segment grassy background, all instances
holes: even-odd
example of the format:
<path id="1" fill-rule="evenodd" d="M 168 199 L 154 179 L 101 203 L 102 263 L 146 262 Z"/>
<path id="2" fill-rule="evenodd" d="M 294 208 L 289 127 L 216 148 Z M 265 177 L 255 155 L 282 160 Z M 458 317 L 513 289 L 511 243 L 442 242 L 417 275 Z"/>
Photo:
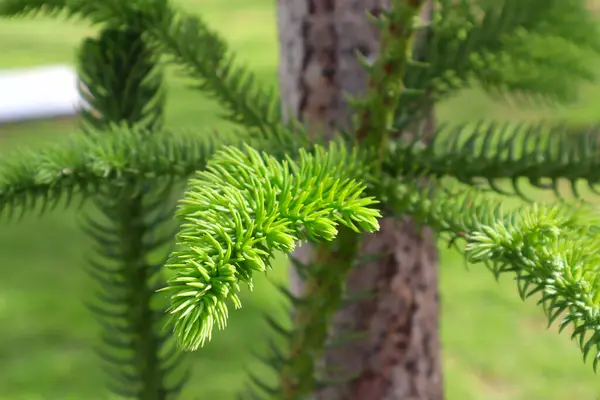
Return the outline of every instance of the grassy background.
<path id="1" fill-rule="evenodd" d="M 108 399 L 101 370 L 91 348 L 95 341 L 97 326 L 80 300 L 90 296 L 91 285 L 81 270 L 90 245 L 78 230 L 74 212 L 55 212 L 42 218 L 26 218 L 21 224 L 0 224 L 0 400 Z M 523 304 L 518 298 L 513 282 L 506 279 L 497 284 L 489 273 L 480 267 L 465 269 L 458 255 L 441 248 L 442 328 L 447 398 L 451 400 L 540 399 L 600 399 L 600 380 L 592 373 L 590 365 L 583 365 L 579 351 L 566 335 L 557 336 L 555 329 L 546 330 L 542 312 L 532 304 Z M 260 312 L 281 313 L 280 303 L 270 283 L 258 278 L 256 293 L 245 297 L 244 310 L 232 313 L 229 329 L 219 333 L 205 349 L 193 355 L 194 373 L 183 399 L 232 399 L 245 381 L 245 368 L 260 368 L 248 353 L 259 346 L 264 333 Z M 181 6 L 203 15 L 229 39 L 233 47 L 265 83 L 276 84 L 277 50 L 273 0 L 228 0 L 226 5 L 218 0 L 180 0 Z M 84 24 L 38 18 L 34 20 L 0 22 L 0 69 L 53 63 L 74 62 L 76 46 L 83 37 L 94 32 Z M 600 117 L 596 109 L 600 95 L 600 87 L 583 87 L 581 102 L 566 108 L 549 110 L 515 108 L 496 103 L 477 90 L 467 91 L 437 108 L 440 120 L 462 121 L 486 118 L 517 120 L 558 117 L 584 122 Z M 186 81 L 169 71 L 169 94 L 168 125 L 207 130 L 221 125 L 215 117 L 216 106 L 186 87 Z M 0 126 L 0 145 L 6 151 L 17 145 L 37 146 L 75 129 L 71 120 Z M 281 264 L 270 277 L 274 280 L 285 280 L 286 272 Z"/>

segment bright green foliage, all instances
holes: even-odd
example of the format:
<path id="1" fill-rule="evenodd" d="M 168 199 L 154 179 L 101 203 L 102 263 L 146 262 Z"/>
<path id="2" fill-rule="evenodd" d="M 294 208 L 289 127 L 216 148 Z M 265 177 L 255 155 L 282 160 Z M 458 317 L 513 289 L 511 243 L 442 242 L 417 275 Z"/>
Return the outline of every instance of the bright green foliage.
<path id="1" fill-rule="evenodd" d="M 509 212 L 503 212 L 501 205 L 472 190 L 464 190 L 453 194 L 454 201 L 448 201 L 443 197 L 431 201 L 427 209 L 415 210 L 415 215 L 422 216 L 421 220 L 436 228 L 440 232 L 451 232 L 452 236 L 463 237 L 466 242 L 465 255 L 468 261 L 473 263 L 484 262 L 496 277 L 506 273 L 514 273 L 520 296 L 525 299 L 534 295 L 540 296 L 538 301 L 543 307 L 548 319 L 549 326 L 561 315 L 560 331 L 571 325 L 573 329 L 572 337 L 577 338 L 585 359 L 591 351 L 594 357 L 593 366 L 596 370 L 600 357 L 600 335 L 597 328 L 600 323 L 600 220 L 596 210 L 584 205 L 571 206 L 567 204 L 526 206 Z"/>
<path id="2" fill-rule="evenodd" d="M 388 203 L 396 209 L 410 213 L 416 220 L 432 227 L 452 244 L 459 240 L 465 240 L 467 245 L 458 247 L 464 250 L 466 259 L 472 263 L 484 262 L 497 279 L 501 274 L 511 273 L 515 274 L 519 294 L 524 300 L 534 295 L 542 296 L 537 302 L 543 306 L 550 326 L 561 314 L 560 332 L 571 324 L 573 328 L 572 338 L 577 338 L 585 358 L 593 349 L 594 357 L 593 366 L 595 370 L 600 359 L 600 335 L 597 328 L 600 322 L 600 216 L 593 207 L 581 203 L 574 205 L 563 202 L 553 205 L 535 204 L 518 208 L 509 212 L 503 211 L 502 203 L 487 192 L 459 185 L 421 188 L 408 177 L 405 185 L 394 185 L 395 190 Z"/>
<path id="3" fill-rule="evenodd" d="M 181 249 L 172 254 L 166 266 L 176 271 L 166 290 L 175 292 L 171 297 L 171 312 L 180 344 L 185 348 L 195 350 L 211 337 L 213 326 L 224 329 L 228 314 L 226 300 L 230 300 L 236 308 L 240 308 L 239 283 L 243 282 L 252 287 L 253 271 L 266 272 L 275 251 L 292 252 L 298 240 L 331 241 L 337 236 L 336 225 L 341 224 L 354 230 L 372 232 L 379 229 L 377 218 L 381 216 L 378 211 L 367 207 L 378 203 L 372 197 L 360 197 L 366 186 L 351 178 L 356 176 L 362 161 L 356 154 L 350 155 L 342 147 L 332 146 L 328 152 L 318 147 L 314 155 L 301 151 L 299 163 L 290 159 L 281 163 L 271 156 L 246 147 L 245 153 L 231 146 L 215 155 L 208 164 L 206 170 L 198 173 L 196 178 L 190 180 L 188 190 L 176 215 L 184 222 L 177 237 Z"/>
<path id="4" fill-rule="evenodd" d="M 85 40 L 79 54 L 83 93 L 91 107 L 83 112 L 83 135 L 40 151 L 8 155 L 0 160 L 0 212 L 44 210 L 75 195 L 94 202 L 103 218 L 86 217 L 83 229 L 94 241 L 98 259 L 90 261 L 92 278 L 102 287 L 91 310 L 101 319 L 103 348 L 99 353 L 108 364 L 112 390 L 128 398 L 155 400 L 176 397 L 186 378 L 172 385 L 171 377 L 180 364 L 177 351 L 164 351 L 172 335 L 159 329 L 166 310 L 154 303 L 159 288 L 171 294 L 169 313 L 181 349 L 197 350 L 210 338 L 214 329 L 226 327 L 229 303 L 239 309 L 240 283 L 252 286 L 254 271 L 267 272 L 275 251 L 290 253 L 299 241 L 318 242 L 319 260 L 307 266 L 291 259 L 309 290 L 302 299 L 285 292 L 294 310 L 290 329 L 267 317 L 270 326 L 285 340 L 286 350 L 273 346 L 273 355 L 266 360 L 278 372 L 276 388 L 251 375 L 252 384 L 273 399 L 302 399 L 330 383 L 326 371 L 317 371 L 317 359 L 327 351 L 329 326 L 336 311 L 345 302 L 344 283 L 347 274 L 365 257 L 386 256 L 358 254 L 360 233 L 378 230 L 378 217 L 409 217 L 428 225 L 454 245 L 461 244 L 468 262 L 485 262 L 496 277 L 502 273 L 514 273 L 522 299 L 537 295 L 550 323 L 562 314 L 561 330 L 570 324 L 585 356 L 594 351 L 594 369 L 600 358 L 598 251 L 598 219 L 564 202 L 548 206 L 532 205 L 504 213 L 493 191 L 506 195 L 496 181 L 509 178 L 516 193 L 524 197 L 517 184 L 522 177 L 538 188 L 557 190 L 557 181 L 566 178 L 577 196 L 576 183 L 583 179 L 592 190 L 598 182 L 598 133 L 544 125 L 512 127 L 483 122 L 472 128 L 439 129 L 425 147 L 418 119 L 440 99 L 476 82 L 491 91 L 557 101 L 571 99 L 577 82 L 593 79 L 586 57 L 600 52 L 599 33 L 582 0 L 438 0 L 432 24 L 425 27 L 410 24 L 420 12 L 422 0 L 393 0 L 391 10 L 371 18 L 383 35 L 378 57 L 370 63 L 361 58 L 370 78 L 366 97 L 350 101 L 356 112 L 356 125 L 330 144 L 309 143 L 306 129 L 295 120 L 283 124 L 275 91 L 264 89 L 247 69 L 239 65 L 224 40 L 201 20 L 176 10 L 167 0 L 0 0 L 0 15 L 9 17 L 38 13 L 82 18 L 100 26 L 99 36 Z M 164 91 L 158 61 L 163 54 L 196 81 L 195 88 L 219 101 L 225 110 L 223 118 L 239 126 L 235 134 L 174 134 L 163 129 Z M 181 226 L 176 236 L 170 229 L 172 189 L 193 175 L 176 214 Z M 409 126 L 415 134 L 411 141 L 393 135 Z M 162 274 L 165 262 L 170 274 L 165 285 Z M 416 38 L 425 44 L 411 54 Z M 536 42 L 552 43 L 540 53 Z"/>
<path id="5" fill-rule="evenodd" d="M 538 302 L 543 305 L 550 326 L 564 312 L 560 326 L 560 332 L 571 324 L 573 329 L 572 338 L 577 338 L 584 355 L 584 362 L 590 352 L 594 355 L 593 366 L 596 370 L 600 357 L 600 334 L 598 330 L 600 316 L 599 231 L 598 219 L 583 218 L 571 215 L 558 207 L 550 208 L 534 206 L 532 210 L 524 210 L 504 218 L 489 226 L 482 226 L 480 231 L 475 231 L 467 237 L 466 256 L 470 262 L 490 261 L 494 263 L 491 268 L 495 275 L 505 272 L 515 272 L 519 291 L 523 299 L 538 293 L 541 297 Z"/>

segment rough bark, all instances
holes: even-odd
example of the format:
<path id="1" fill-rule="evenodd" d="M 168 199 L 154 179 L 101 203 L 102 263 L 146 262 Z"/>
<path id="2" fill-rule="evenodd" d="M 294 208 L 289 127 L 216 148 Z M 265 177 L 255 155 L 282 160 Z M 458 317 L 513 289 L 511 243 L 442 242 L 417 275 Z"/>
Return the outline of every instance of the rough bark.
<path id="1" fill-rule="evenodd" d="M 361 254 L 376 253 L 383 256 L 379 261 L 367 263 L 352 271 L 347 281 L 348 295 L 372 291 L 375 297 L 346 306 L 337 313 L 331 332 L 332 337 L 346 331 L 361 331 L 366 333 L 365 339 L 344 347 L 330 349 L 321 364 L 341 368 L 340 377 L 350 374 L 355 378 L 343 384 L 322 390 L 313 397 L 317 400 L 437 400 L 443 398 L 438 321 L 437 255 L 432 233 L 426 230 L 417 233 L 411 221 L 400 222 L 384 218 L 379 232 L 362 236 Z M 386 0 L 277 0 L 278 13 L 280 56 L 279 80 L 284 111 L 301 119 L 311 129 L 322 128 L 330 138 L 336 128 L 347 127 L 350 121 L 350 109 L 343 93 L 360 94 L 366 89 L 366 74 L 354 56 L 357 49 L 367 56 L 376 55 L 378 48 L 378 35 L 365 16 L 366 9 L 375 14 L 386 6 Z M 291 269 L 291 290 L 300 295 L 304 289 L 298 275 Z M 294 255 L 305 263 L 313 256 L 310 245 L 304 245 Z M 434 2 L 429 1 L 426 13 Z"/>

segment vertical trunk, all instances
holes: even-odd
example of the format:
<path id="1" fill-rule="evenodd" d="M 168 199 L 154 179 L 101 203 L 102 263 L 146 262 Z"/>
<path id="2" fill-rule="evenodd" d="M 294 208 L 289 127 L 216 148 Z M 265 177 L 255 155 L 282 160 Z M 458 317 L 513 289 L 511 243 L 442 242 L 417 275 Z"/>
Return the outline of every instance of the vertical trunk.
<path id="1" fill-rule="evenodd" d="M 362 236 L 361 254 L 377 253 L 383 257 L 377 261 L 369 261 L 352 271 L 346 283 L 349 296 L 372 290 L 374 297 L 344 306 L 335 317 L 330 336 L 349 331 L 365 332 L 364 338 L 345 346 L 329 349 L 321 365 L 337 368 L 340 378 L 351 375 L 353 379 L 337 386 L 321 390 L 313 398 L 320 400 L 437 400 L 443 398 L 438 321 L 437 255 L 432 234 L 427 230 L 417 232 L 410 221 L 400 222 L 385 218 L 379 232 Z M 360 94 L 366 89 L 366 74 L 355 58 L 356 49 L 367 56 L 376 55 L 378 47 L 378 35 L 365 16 L 366 9 L 375 14 L 387 5 L 385 0 L 278 0 L 279 41 L 281 50 L 279 77 L 284 110 L 303 120 L 310 127 L 321 127 L 331 137 L 336 128 L 347 127 L 350 121 L 350 109 L 342 93 Z M 294 254 L 304 263 L 313 257 L 310 245 L 305 245 Z M 304 289 L 298 275 L 291 270 L 291 290 L 300 295 Z M 430 15 L 433 2 L 429 0 L 424 14 Z"/>

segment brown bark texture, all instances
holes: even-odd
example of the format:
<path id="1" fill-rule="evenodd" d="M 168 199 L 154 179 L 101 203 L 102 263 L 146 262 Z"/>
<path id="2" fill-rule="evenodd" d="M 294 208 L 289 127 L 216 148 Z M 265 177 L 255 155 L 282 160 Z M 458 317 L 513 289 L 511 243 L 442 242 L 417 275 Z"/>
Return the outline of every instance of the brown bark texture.
<path id="1" fill-rule="evenodd" d="M 428 229 L 418 231 L 410 220 L 399 221 L 386 218 L 381 221 L 381 231 L 362 236 L 360 254 L 380 254 L 380 260 L 364 262 L 351 272 L 346 283 L 349 296 L 371 291 L 375 295 L 363 301 L 350 302 L 336 313 L 330 334 L 331 338 L 346 332 L 364 332 L 364 338 L 343 346 L 329 349 L 320 364 L 329 371 L 333 368 L 340 372 L 329 378 L 354 377 L 344 383 L 321 390 L 313 396 L 313 400 L 435 400 L 443 398 L 439 333 L 438 259 L 433 236 Z M 365 15 L 366 9 L 376 14 L 390 4 L 384 0 L 277 0 L 280 55 L 279 79 L 284 116 L 294 115 L 308 125 L 309 131 L 322 128 L 330 138 L 337 128 L 349 127 L 351 112 L 344 94 L 360 95 L 366 88 L 367 76 L 355 57 L 357 49 L 369 58 L 378 52 L 378 34 Z M 314 256 L 308 243 L 297 250 L 293 255 L 306 264 Z M 291 269 L 291 292 L 302 295 L 304 289 L 297 273 Z M 433 2 L 429 0 L 422 16 L 429 15 Z M 434 128 L 432 115 L 427 126 Z"/>

